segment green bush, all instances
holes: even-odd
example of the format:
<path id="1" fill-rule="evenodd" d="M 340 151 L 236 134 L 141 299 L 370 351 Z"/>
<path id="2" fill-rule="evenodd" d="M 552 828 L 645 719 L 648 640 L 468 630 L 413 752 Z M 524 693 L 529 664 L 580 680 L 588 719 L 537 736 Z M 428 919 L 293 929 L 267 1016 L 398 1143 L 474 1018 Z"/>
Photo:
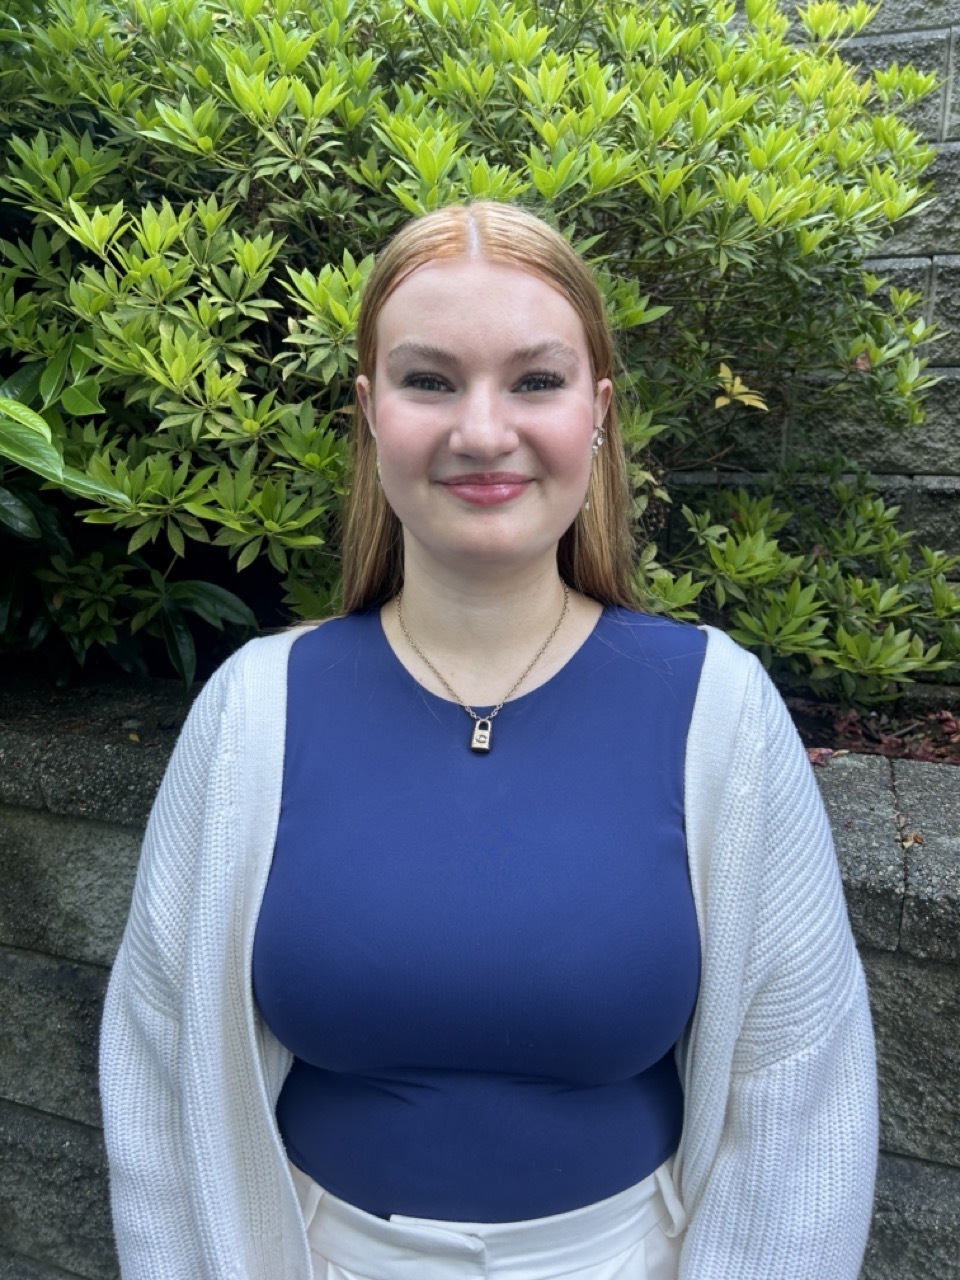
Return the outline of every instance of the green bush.
<path id="1" fill-rule="evenodd" d="M 185 675 L 193 662 L 183 608 L 203 597 L 207 621 L 243 621 L 220 562 L 269 564 L 293 613 L 321 615 L 337 604 L 337 514 L 345 483 L 343 438 L 359 295 L 376 250 L 409 215 L 473 197 L 521 201 L 556 221 L 596 263 L 620 342 L 638 516 L 669 465 L 697 463 L 734 419 L 763 432 L 777 415 L 827 404 L 836 415 L 859 409 L 891 428 L 921 421 L 927 329 L 914 296 L 880 288 L 859 265 L 895 222 L 921 205 L 931 152 L 902 120 L 902 110 L 932 88 L 933 78 L 899 66 L 863 79 L 840 56 L 841 42 L 871 17 L 866 4 L 813 3 L 800 15 L 808 38 L 795 44 L 773 0 L 747 0 L 744 22 L 722 0 L 515 0 L 49 0 L 9 0 L 0 43 L 0 180 L 12 226 L 0 245 L 0 358 L 14 379 L 0 399 L 0 522 L 21 548 L 41 537 L 37 506 L 52 500 L 61 546 L 40 585 L 56 577 L 57 609 L 43 596 L 48 630 L 68 633 L 74 654 L 105 643 L 129 666 L 133 626 L 153 627 Z M 111 564 L 111 584 L 93 608 L 78 584 Z M 39 630 L 24 623 L 17 644 L 40 643 Z M 24 496 L 25 469 L 47 482 Z M 221 595 L 202 597 L 202 580 L 217 579 Z M 135 609 L 123 604 L 128 584 L 141 593 Z M 67 512 L 84 515 L 83 538 Z"/>
<path id="2" fill-rule="evenodd" d="M 809 688 L 853 705 L 870 705 L 895 697 L 902 683 L 922 673 L 946 673 L 947 678 L 960 679 L 960 593 L 947 579 L 960 565 L 960 559 L 918 544 L 914 533 L 898 528 L 899 507 L 886 504 L 868 475 L 850 470 L 842 458 L 828 466 L 824 484 L 800 503 L 796 477 L 782 477 L 761 494 L 721 489 L 694 509 L 681 507 L 687 535 L 671 557 L 669 573 L 655 562 L 655 548 L 644 551 L 640 582 L 653 608 L 692 618 L 694 601 L 707 619 L 719 623 L 744 645 L 755 650 L 782 686 Z"/>

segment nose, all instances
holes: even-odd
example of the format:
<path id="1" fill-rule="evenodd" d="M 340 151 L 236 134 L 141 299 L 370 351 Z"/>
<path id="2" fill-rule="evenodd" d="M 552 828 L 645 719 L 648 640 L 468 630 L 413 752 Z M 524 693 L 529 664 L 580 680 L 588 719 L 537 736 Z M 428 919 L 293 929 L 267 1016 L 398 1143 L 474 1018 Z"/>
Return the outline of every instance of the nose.
<path id="1" fill-rule="evenodd" d="M 510 407 L 499 388 L 486 382 L 480 382 L 467 388 L 460 397 L 450 439 L 450 445 L 454 452 L 478 458 L 491 459 L 511 453 L 520 444 Z"/>

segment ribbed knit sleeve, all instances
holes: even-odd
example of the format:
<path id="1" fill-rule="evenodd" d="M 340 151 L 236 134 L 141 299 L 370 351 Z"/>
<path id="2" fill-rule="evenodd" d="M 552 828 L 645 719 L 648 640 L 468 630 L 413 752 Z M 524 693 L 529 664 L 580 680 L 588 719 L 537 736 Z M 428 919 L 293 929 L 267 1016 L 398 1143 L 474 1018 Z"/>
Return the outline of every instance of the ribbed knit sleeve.
<path id="1" fill-rule="evenodd" d="M 291 1057 L 258 1021 L 251 998 L 250 963 L 256 916 L 270 864 L 281 796 L 286 659 L 296 631 L 251 641 L 214 675 L 198 699 L 180 737 L 148 824 L 128 922 L 110 983 L 102 1032 L 101 1083 L 115 1230 L 123 1280 L 308 1280 L 310 1267 L 303 1223 L 272 1111 Z"/>
<path id="2" fill-rule="evenodd" d="M 195 702 L 171 758 L 148 823 L 126 929 L 114 966 L 106 998 L 100 1048 L 100 1081 L 116 1240 L 124 1277 L 150 1278 L 197 1277 L 203 1274 L 185 1167 L 180 1066 L 183 979 L 195 862 L 199 855 L 210 768 L 217 752 L 223 702 L 230 675 L 230 664 L 218 671 Z"/>
<path id="3" fill-rule="evenodd" d="M 711 833 L 700 887 L 704 938 L 704 979 L 688 1065 L 690 1091 L 684 1159 L 684 1201 L 690 1214 L 679 1276 L 687 1280 L 857 1280 L 869 1227 L 877 1146 L 875 1062 L 865 983 L 849 926 L 832 839 L 811 768 L 781 698 L 757 664 L 750 662 L 731 758 L 711 816 L 700 824 Z"/>

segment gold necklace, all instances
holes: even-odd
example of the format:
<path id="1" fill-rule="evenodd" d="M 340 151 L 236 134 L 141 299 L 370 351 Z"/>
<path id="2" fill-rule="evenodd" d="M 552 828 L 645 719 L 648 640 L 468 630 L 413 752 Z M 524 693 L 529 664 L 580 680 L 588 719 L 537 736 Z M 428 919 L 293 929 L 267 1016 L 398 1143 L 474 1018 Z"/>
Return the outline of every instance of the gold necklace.
<path id="1" fill-rule="evenodd" d="M 563 592 L 563 605 L 558 619 L 550 633 L 533 658 L 507 693 L 486 716 L 481 716 L 459 696 L 439 670 L 426 656 L 410 634 L 403 619 L 401 604 L 403 591 L 398 592 L 396 600 L 397 619 L 401 632 L 414 652 L 436 677 L 453 699 L 467 712 L 474 722 L 470 745 L 471 751 L 482 753 L 490 751 L 492 740 L 492 721 L 534 668 L 557 634 L 568 611 L 569 591 L 566 583 L 561 580 Z"/>

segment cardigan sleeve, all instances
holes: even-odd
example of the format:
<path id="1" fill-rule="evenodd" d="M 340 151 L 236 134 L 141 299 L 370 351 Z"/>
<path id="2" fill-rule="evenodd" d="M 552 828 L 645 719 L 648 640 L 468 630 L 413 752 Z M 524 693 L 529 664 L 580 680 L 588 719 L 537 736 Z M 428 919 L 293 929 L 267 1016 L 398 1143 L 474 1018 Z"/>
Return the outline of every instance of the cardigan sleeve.
<path id="1" fill-rule="evenodd" d="M 112 972 L 105 1003 L 100 1050 L 100 1082 L 116 1241 L 124 1280 L 195 1280 L 205 1272 L 187 1181 L 180 1084 L 183 969 L 210 765 L 217 750 L 222 707 L 231 666 L 229 662 L 210 679 L 192 708 L 172 756 L 148 822 L 127 925 Z"/>
<path id="2" fill-rule="evenodd" d="M 829 826 L 811 768 L 781 697 L 757 666 L 741 724 L 718 827 L 715 874 L 735 883 L 751 927 L 737 970 L 741 988 L 728 1005 L 736 1026 L 725 1068 L 727 1095 L 713 1158 L 691 1216 L 682 1251 L 680 1280 L 857 1280 L 869 1228 L 877 1147 L 877 1114 L 874 1046 L 864 978 L 850 928 Z M 753 858 L 758 874 L 736 877 Z M 712 927 L 722 933 L 725 921 L 714 918 Z"/>

